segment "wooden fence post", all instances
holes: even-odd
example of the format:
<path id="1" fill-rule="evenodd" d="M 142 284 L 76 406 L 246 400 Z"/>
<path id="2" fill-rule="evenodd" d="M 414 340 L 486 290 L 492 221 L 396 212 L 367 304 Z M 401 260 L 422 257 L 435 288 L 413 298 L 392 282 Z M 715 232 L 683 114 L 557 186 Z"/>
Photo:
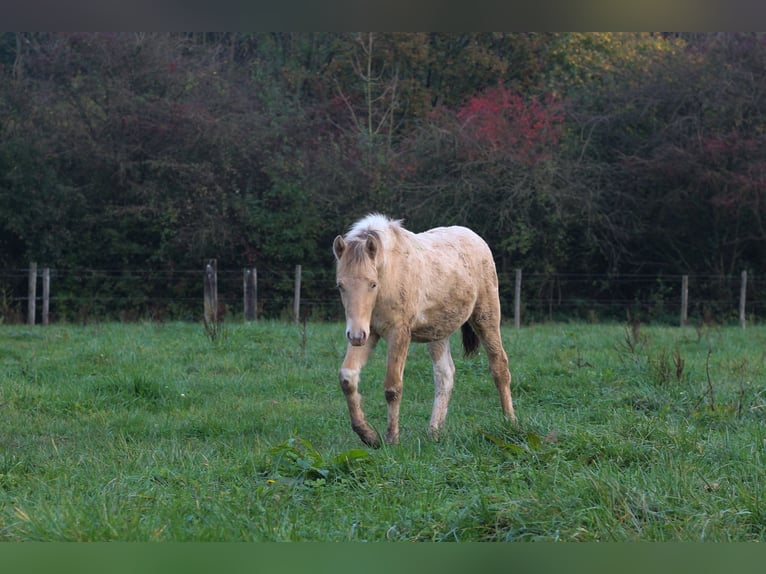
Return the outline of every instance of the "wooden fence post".
<path id="1" fill-rule="evenodd" d="M 43 269 L 42 282 L 42 316 L 41 318 L 43 327 L 49 325 L 50 290 L 50 268 L 47 267 Z"/>
<path id="2" fill-rule="evenodd" d="M 521 311 L 521 291 L 522 269 L 515 269 L 515 283 L 514 306 L 514 325 L 516 329 L 520 329 Z"/>
<path id="3" fill-rule="evenodd" d="M 217 259 L 209 259 L 206 264 L 205 268 L 204 285 L 204 318 L 205 322 L 210 324 L 218 322 L 218 304 L 217 281 Z"/>
<path id="4" fill-rule="evenodd" d="M 686 326 L 688 323 L 688 275 L 682 275 L 681 307 L 680 326 Z"/>
<path id="5" fill-rule="evenodd" d="M 257 268 L 244 268 L 243 287 L 244 309 L 244 320 L 247 322 L 257 321 Z"/>
<path id="6" fill-rule="evenodd" d="M 36 298 L 37 276 L 37 262 L 31 262 L 29 267 L 28 290 L 28 325 L 35 325 L 36 313 Z"/>
<path id="7" fill-rule="evenodd" d="M 300 305 L 301 283 L 301 272 L 302 270 L 301 265 L 296 265 L 295 270 L 295 277 L 294 300 L 294 321 L 296 324 L 300 323 Z"/>
<path id="8" fill-rule="evenodd" d="M 746 299 L 747 277 L 747 271 L 743 270 L 741 273 L 741 284 L 740 293 L 739 312 L 739 316 L 740 326 L 743 330 L 746 326 Z"/>

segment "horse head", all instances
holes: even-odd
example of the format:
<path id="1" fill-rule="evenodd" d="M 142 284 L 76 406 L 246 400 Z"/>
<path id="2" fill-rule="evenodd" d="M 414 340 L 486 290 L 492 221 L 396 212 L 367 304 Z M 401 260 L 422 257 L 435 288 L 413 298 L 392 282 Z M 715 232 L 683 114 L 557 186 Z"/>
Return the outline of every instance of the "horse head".
<path id="1" fill-rule="evenodd" d="M 336 279 L 346 317 L 346 336 L 352 346 L 364 346 L 369 336 L 372 313 L 376 303 L 378 292 L 378 261 L 380 254 L 380 240 L 374 231 L 370 231 L 364 238 L 346 241 L 340 234 L 333 243 L 333 250 L 336 260 Z"/>

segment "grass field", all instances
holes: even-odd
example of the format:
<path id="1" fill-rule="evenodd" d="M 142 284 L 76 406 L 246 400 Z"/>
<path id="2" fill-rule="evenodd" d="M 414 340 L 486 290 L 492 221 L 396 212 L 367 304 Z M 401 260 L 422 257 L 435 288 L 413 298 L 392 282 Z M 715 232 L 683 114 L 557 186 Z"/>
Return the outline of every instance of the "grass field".
<path id="1" fill-rule="evenodd" d="M 351 429 L 336 374 L 344 352 L 342 325 L 262 323 L 228 325 L 213 343 L 199 324 L 99 324 L 90 326 L 0 327 L 0 539 L 81 541 L 396 540 L 577 541 L 766 540 L 765 379 L 766 327 L 686 329 L 642 326 L 637 332 L 620 325 L 558 324 L 503 330 L 511 362 L 518 427 L 504 421 L 484 357 L 460 359 L 458 336 L 452 338 L 458 373 L 445 436 L 435 442 L 426 433 L 432 398 L 431 367 L 425 347 L 413 344 L 406 369 L 400 445 L 365 449 Z M 369 422 L 384 431 L 386 407 L 382 389 L 385 349 L 382 343 L 363 373 L 362 390 Z"/>

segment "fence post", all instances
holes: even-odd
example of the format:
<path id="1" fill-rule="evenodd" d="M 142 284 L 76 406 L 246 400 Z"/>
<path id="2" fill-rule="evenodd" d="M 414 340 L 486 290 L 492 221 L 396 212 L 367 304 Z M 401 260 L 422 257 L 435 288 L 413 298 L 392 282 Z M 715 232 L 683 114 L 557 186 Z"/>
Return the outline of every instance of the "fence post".
<path id="1" fill-rule="evenodd" d="M 209 259 L 206 264 L 205 268 L 204 285 L 204 319 L 206 323 L 218 323 L 218 305 L 217 282 L 217 259 Z"/>
<path id="2" fill-rule="evenodd" d="M 515 283 L 514 306 L 514 325 L 516 329 L 520 329 L 521 309 L 521 291 L 522 269 L 515 269 Z"/>
<path id="3" fill-rule="evenodd" d="M 42 325 L 45 326 L 49 325 L 50 278 L 50 268 L 47 267 L 43 269 L 42 282 Z"/>
<path id="4" fill-rule="evenodd" d="M 300 321 L 300 305 L 301 283 L 301 272 L 302 270 L 301 265 L 296 265 L 295 272 L 294 304 L 294 321 L 297 325 Z"/>
<path id="5" fill-rule="evenodd" d="M 257 321 L 257 268 L 244 268 L 243 287 L 244 309 L 244 320 L 247 322 Z"/>
<path id="6" fill-rule="evenodd" d="M 37 262 L 31 262 L 29 267 L 28 290 L 28 325 L 35 325 L 36 313 L 36 298 L 37 276 Z"/>
<path id="7" fill-rule="evenodd" d="M 739 316 L 740 326 L 743 330 L 746 326 L 746 299 L 747 277 L 747 271 L 743 270 L 741 273 L 741 284 L 740 293 L 739 312 Z"/>
<path id="8" fill-rule="evenodd" d="M 681 307 L 680 326 L 686 326 L 688 323 L 688 275 L 682 275 Z"/>

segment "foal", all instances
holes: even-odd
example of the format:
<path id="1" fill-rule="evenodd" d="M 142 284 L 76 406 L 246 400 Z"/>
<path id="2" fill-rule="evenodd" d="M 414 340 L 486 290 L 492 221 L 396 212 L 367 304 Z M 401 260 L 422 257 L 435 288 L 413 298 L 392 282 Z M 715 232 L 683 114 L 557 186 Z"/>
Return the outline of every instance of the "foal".
<path id="1" fill-rule="evenodd" d="M 429 431 L 436 436 L 444 423 L 454 382 L 455 367 L 450 353 L 449 336 L 461 327 L 465 354 L 476 353 L 480 341 L 486 349 L 489 365 L 505 416 L 515 422 L 510 386 L 511 379 L 507 356 L 501 342 L 498 282 L 493 257 L 487 244 L 471 230 L 459 226 L 437 228 L 418 234 L 408 231 L 395 221 L 379 214 L 371 214 L 354 224 L 345 237 L 337 236 L 332 247 L 336 260 L 336 278 L 346 316 L 347 353 L 339 371 L 340 385 L 346 398 L 353 429 L 365 444 L 376 447 L 380 444 L 378 435 L 365 418 L 358 389 L 361 371 L 380 337 L 388 343 L 387 368 L 384 384 L 385 397 L 388 404 L 387 443 L 396 444 L 399 438 L 399 411 L 403 385 L 403 373 L 410 342 L 426 342 L 433 365 L 435 393 Z"/>

